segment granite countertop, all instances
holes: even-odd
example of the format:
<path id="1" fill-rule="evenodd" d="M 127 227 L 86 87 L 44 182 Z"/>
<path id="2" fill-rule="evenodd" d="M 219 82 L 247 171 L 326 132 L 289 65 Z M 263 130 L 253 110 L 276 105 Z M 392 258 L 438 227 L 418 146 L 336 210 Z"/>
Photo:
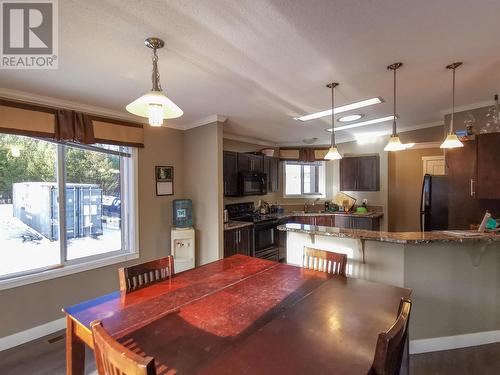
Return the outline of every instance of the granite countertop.
<path id="1" fill-rule="evenodd" d="M 255 225 L 251 222 L 237 221 L 230 221 L 226 223 L 224 223 L 224 231 L 229 230 L 238 229 L 251 226 Z"/>
<path id="2" fill-rule="evenodd" d="M 362 217 L 377 218 L 383 216 L 383 212 L 378 212 L 370 211 L 366 213 L 348 212 L 294 212 L 283 214 L 283 217 L 307 216 L 343 216 Z"/>
<path id="3" fill-rule="evenodd" d="M 473 231 L 451 231 L 413 232 L 391 232 L 362 230 L 338 228 L 334 227 L 315 226 L 304 224 L 287 224 L 278 226 L 277 230 L 317 235 L 341 238 L 347 238 L 406 244 L 415 244 L 435 242 L 454 242 L 477 241 L 500 241 L 500 234 L 488 233 L 480 233 Z"/>

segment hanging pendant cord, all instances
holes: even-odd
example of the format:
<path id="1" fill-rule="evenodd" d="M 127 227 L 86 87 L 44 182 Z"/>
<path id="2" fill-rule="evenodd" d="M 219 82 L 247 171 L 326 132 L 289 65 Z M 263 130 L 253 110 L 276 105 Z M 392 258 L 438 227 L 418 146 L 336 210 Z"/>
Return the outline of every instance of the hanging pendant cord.
<path id="1" fill-rule="evenodd" d="M 452 111 L 450 123 L 450 133 L 453 133 L 454 123 L 454 119 L 455 101 L 455 72 L 456 68 L 454 67 L 452 70 L 453 77 L 452 80 L 453 80 L 452 85 Z"/>
<path id="2" fill-rule="evenodd" d="M 331 117 L 332 125 L 331 143 L 331 147 L 334 147 L 335 145 L 335 141 L 334 122 L 334 89 L 335 85 L 336 84 L 332 83 L 331 92 L 331 104 L 332 112 Z"/>
<path id="3" fill-rule="evenodd" d="M 393 79 L 393 98 L 394 96 L 393 104 L 393 116 L 394 114 L 393 123 L 393 127 L 392 136 L 396 136 L 397 132 L 396 123 L 396 72 L 397 68 L 393 69 L 393 71 L 394 76 Z"/>

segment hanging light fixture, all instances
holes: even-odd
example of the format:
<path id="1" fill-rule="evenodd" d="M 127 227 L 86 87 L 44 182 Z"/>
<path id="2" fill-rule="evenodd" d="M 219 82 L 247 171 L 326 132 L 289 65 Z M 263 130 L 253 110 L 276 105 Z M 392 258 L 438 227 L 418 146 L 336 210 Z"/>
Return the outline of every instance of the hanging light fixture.
<path id="1" fill-rule="evenodd" d="M 388 142 L 383 151 L 397 151 L 404 150 L 409 147 L 401 143 L 400 139 L 397 133 L 397 127 L 396 123 L 397 119 L 396 110 L 396 71 L 403 65 L 400 61 L 387 66 L 387 70 L 388 69 L 393 71 L 393 108 L 393 122 L 392 133 Z"/>
<path id="2" fill-rule="evenodd" d="M 331 109 L 332 107 L 331 114 L 331 144 L 327 154 L 325 155 L 324 160 L 334 160 L 343 159 L 339 152 L 336 146 L 335 138 L 334 123 L 335 123 L 334 118 L 334 93 L 335 87 L 340 84 L 336 82 L 333 82 L 326 85 L 326 87 L 331 89 Z"/>
<path id="3" fill-rule="evenodd" d="M 157 50 L 164 47 L 164 41 L 155 37 L 150 37 L 145 40 L 145 45 L 153 50 L 152 63 L 153 63 L 152 82 L 152 90 L 129 104 L 125 107 L 127 111 L 138 116 L 147 117 L 151 126 L 161 126 L 164 119 L 171 119 L 179 117 L 183 115 L 183 111 L 163 93 L 160 82 L 160 75 L 158 69 L 158 59 Z"/>
<path id="4" fill-rule="evenodd" d="M 439 147 L 447 149 L 454 148 L 463 147 L 463 143 L 460 141 L 454 131 L 454 122 L 455 100 L 455 69 L 462 65 L 462 62 L 456 62 L 446 66 L 447 69 L 451 69 L 453 73 L 452 96 L 452 111 L 450 121 L 450 130 L 448 134 L 443 142 Z"/>

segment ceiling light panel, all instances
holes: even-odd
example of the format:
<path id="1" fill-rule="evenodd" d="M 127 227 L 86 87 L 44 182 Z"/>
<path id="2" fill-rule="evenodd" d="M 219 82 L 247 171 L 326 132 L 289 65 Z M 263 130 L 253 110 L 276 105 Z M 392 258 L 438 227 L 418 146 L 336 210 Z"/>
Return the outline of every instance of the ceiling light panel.
<path id="1" fill-rule="evenodd" d="M 394 116 L 393 115 L 389 116 L 388 116 L 360 122 L 352 124 L 335 127 L 335 131 L 345 130 L 348 129 L 360 127 L 374 124 L 381 123 L 394 120 Z M 331 132 L 330 128 L 327 129 L 327 131 Z"/>
<path id="2" fill-rule="evenodd" d="M 340 117 L 337 121 L 342 122 L 349 122 L 356 121 L 360 119 L 365 115 L 362 114 L 355 114 L 351 115 L 348 115 Z"/>
<path id="3" fill-rule="evenodd" d="M 380 97 L 376 97 L 361 101 L 337 107 L 334 108 L 334 114 L 337 114 L 357 109 L 373 105 L 382 103 L 384 101 Z M 331 116 L 333 110 L 329 109 L 324 111 L 318 112 L 312 114 L 306 115 L 300 117 L 296 117 L 295 119 L 303 122 L 323 117 L 327 116 Z"/>

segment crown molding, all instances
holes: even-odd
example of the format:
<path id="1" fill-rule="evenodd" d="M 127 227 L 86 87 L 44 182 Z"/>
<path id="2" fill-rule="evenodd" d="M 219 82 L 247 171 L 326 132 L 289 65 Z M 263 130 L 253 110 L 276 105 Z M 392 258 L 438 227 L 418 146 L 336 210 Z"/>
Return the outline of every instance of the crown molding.
<path id="1" fill-rule="evenodd" d="M 216 122 L 220 122 L 222 123 L 226 122 L 227 118 L 227 117 L 221 115 L 215 114 L 208 116 L 194 121 L 188 124 L 185 125 L 180 129 L 187 130 L 212 123 Z"/>
<path id="2" fill-rule="evenodd" d="M 3 88 L 0 87 L 0 97 L 7 99 L 58 108 L 81 111 L 87 113 L 98 116 L 111 118 L 148 125 L 147 119 L 130 114 L 124 110 L 123 112 L 109 109 L 97 106 L 88 105 L 80 103 L 52 97 L 44 96 L 26 92 Z M 185 130 L 217 121 L 224 122 L 227 118 L 217 115 L 211 115 L 194 123 L 187 125 L 169 123 L 163 127 L 176 129 L 179 130 Z"/>
<path id="3" fill-rule="evenodd" d="M 487 107 L 495 105 L 495 101 L 490 99 L 490 100 L 459 106 L 455 106 L 455 113 L 460 112 L 467 111 L 475 109 Z M 440 111 L 440 115 L 444 116 L 452 113 L 452 108 L 451 107 L 444 110 Z"/>
<path id="4" fill-rule="evenodd" d="M 270 147 L 278 147 L 278 144 L 276 143 L 255 138 L 242 136 L 236 134 L 224 133 L 223 136 L 224 139 L 234 140 L 236 141 L 253 144 Z"/>

